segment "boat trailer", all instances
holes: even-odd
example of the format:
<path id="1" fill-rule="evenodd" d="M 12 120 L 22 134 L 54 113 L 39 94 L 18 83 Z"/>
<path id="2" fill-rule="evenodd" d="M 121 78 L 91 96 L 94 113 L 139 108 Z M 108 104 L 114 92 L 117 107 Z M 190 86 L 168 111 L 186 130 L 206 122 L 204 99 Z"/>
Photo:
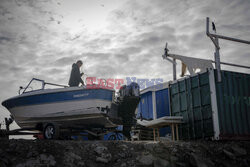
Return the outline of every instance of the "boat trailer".
<path id="1" fill-rule="evenodd" d="M 83 137 L 83 136 L 87 136 L 89 141 L 90 140 L 101 140 L 104 135 L 108 133 L 113 132 L 113 134 L 109 136 L 108 140 L 120 140 L 122 139 L 121 134 L 123 133 L 122 130 L 118 130 L 115 128 L 96 128 L 76 127 L 70 127 L 63 129 L 57 129 L 60 128 L 55 125 L 57 124 L 49 123 L 45 124 L 45 127 L 52 126 L 56 127 L 55 131 L 59 132 L 53 134 L 53 130 L 49 128 L 42 131 L 36 129 L 28 128 L 22 128 L 11 130 L 10 131 L 10 126 L 14 121 L 14 120 L 11 115 L 10 118 L 5 118 L 5 129 L 1 129 L 3 124 L 0 124 L 0 139 L 9 139 L 9 136 L 24 135 L 31 135 L 36 138 L 39 139 L 55 139 L 68 140 L 73 139 L 72 136 Z M 49 133 L 46 134 L 46 131 L 51 131 L 51 134 Z M 49 136 L 52 135 L 54 136 Z"/>

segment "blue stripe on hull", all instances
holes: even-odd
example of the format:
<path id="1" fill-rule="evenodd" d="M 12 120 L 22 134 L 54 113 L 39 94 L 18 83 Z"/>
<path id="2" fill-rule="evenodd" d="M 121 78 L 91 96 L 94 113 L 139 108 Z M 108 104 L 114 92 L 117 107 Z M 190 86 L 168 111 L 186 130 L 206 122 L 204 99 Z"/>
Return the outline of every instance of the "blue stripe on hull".
<path id="1" fill-rule="evenodd" d="M 34 95 L 22 97 L 18 97 L 13 99 L 10 99 L 3 102 L 2 105 L 9 109 L 14 107 L 32 105 L 41 104 L 45 103 L 62 102 L 74 100 L 80 100 L 95 99 L 99 99 L 112 101 L 113 93 L 112 91 L 103 89 L 84 89 L 82 90 L 68 91 L 62 92 L 50 93 Z"/>

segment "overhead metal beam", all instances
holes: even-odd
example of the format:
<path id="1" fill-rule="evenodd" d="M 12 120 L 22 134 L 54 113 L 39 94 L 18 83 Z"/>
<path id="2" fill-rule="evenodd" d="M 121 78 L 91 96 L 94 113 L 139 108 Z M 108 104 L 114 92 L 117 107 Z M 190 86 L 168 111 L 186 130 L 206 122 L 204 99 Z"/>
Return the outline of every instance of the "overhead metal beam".
<path id="1" fill-rule="evenodd" d="M 250 66 L 241 65 L 229 63 L 223 62 L 219 62 L 224 65 L 225 65 L 238 67 L 250 69 Z M 215 63 L 215 61 L 211 61 L 214 63 Z"/>
<path id="2" fill-rule="evenodd" d="M 210 36 L 213 37 L 217 38 L 215 37 L 222 39 L 228 40 L 241 43 L 250 44 L 250 41 L 243 40 L 230 37 L 222 36 L 223 35 L 211 34 L 210 32 Z"/>
<path id="3" fill-rule="evenodd" d="M 209 28 L 209 17 L 207 17 L 206 20 L 206 32 L 207 36 L 211 37 L 209 38 L 215 37 L 213 38 L 218 38 L 232 41 L 241 43 L 250 44 L 250 41 L 239 39 L 225 36 L 216 34 L 210 33 Z M 213 41 L 214 44 L 216 42 L 212 39 L 210 39 Z"/>

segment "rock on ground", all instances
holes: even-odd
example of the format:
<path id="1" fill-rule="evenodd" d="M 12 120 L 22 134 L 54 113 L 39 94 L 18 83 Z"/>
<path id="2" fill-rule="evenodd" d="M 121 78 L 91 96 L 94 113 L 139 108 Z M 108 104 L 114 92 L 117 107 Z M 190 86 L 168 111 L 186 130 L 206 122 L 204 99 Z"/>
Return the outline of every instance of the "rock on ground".
<path id="1" fill-rule="evenodd" d="M 48 167 L 59 166 L 64 166 L 97 167 L 161 167 L 175 167 L 182 166 L 191 167 L 195 166 L 199 167 L 228 166 L 246 167 L 250 166 L 250 141 L 226 141 L 201 141 L 177 142 L 165 141 L 161 142 L 143 141 L 130 142 L 124 141 L 65 141 L 59 140 L 55 141 L 41 140 L 5 140 L 0 140 L 0 166 L 3 167 L 15 166 L 20 167 L 29 167 L 44 166 Z"/>

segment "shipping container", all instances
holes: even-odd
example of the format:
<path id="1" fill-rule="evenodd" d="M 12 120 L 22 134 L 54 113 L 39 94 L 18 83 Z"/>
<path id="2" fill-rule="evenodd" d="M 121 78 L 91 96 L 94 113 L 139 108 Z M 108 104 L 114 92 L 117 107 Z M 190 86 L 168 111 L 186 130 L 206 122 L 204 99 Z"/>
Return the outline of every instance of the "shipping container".
<path id="1" fill-rule="evenodd" d="M 249 90 L 250 82 L 250 74 L 239 73 L 227 71 L 221 71 L 222 81 L 220 82 L 217 81 L 217 70 L 211 70 L 204 73 L 197 74 L 197 75 L 180 79 L 170 84 L 171 115 L 176 116 L 183 116 L 184 123 L 179 126 L 179 133 L 180 139 L 192 139 L 211 138 L 216 140 L 233 139 L 250 139 L 250 88 Z"/>
<path id="2" fill-rule="evenodd" d="M 148 120 L 153 119 L 153 108 L 152 95 L 152 91 L 147 91 L 149 92 L 141 93 L 141 97 L 138 107 L 137 118 L 140 118 Z"/>
<path id="3" fill-rule="evenodd" d="M 149 120 L 155 119 L 170 115 L 169 95 L 169 88 L 168 90 L 169 83 L 163 83 L 161 84 L 155 85 L 147 88 L 143 90 L 140 92 L 141 96 L 141 98 L 140 102 L 138 106 L 137 112 L 137 116 L 138 120 L 140 118 L 144 119 Z M 171 132 L 169 127 L 165 127 L 167 128 L 161 128 L 160 131 L 160 136 L 164 137 L 165 136 Z"/>

